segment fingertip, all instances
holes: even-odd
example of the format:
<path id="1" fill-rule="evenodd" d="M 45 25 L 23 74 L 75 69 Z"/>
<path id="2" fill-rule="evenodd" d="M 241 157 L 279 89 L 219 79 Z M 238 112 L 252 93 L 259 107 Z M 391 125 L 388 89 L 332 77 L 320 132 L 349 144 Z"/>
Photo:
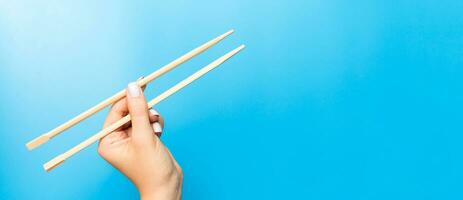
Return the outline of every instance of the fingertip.
<path id="1" fill-rule="evenodd" d="M 156 110 L 152 109 L 149 110 L 149 115 L 150 123 L 156 122 L 159 121 L 160 115 Z"/>
<path id="2" fill-rule="evenodd" d="M 152 124 L 153 129 L 155 133 L 162 133 L 162 131 L 163 131 L 161 126 L 159 122 L 156 122 Z"/>
<path id="3" fill-rule="evenodd" d="M 135 82 L 132 82 L 127 85 L 127 93 L 129 98 L 135 98 L 140 97 L 140 96 L 142 93 L 140 86 Z"/>
<path id="4" fill-rule="evenodd" d="M 162 134 L 163 130 L 159 122 L 156 122 L 151 124 L 155 135 L 159 137 L 160 138 Z"/>
<path id="5" fill-rule="evenodd" d="M 149 110 L 151 115 L 156 116 L 160 116 L 159 112 L 153 109 L 151 109 Z"/>

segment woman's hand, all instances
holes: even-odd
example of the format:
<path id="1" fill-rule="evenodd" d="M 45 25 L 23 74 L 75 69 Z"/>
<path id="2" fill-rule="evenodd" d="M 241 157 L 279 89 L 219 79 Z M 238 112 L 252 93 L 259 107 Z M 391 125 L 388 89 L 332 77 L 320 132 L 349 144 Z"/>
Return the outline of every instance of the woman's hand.
<path id="1" fill-rule="evenodd" d="M 142 89 L 135 83 L 130 83 L 127 88 L 127 94 L 125 98 L 115 103 L 109 112 L 104 127 L 106 127 L 117 121 L 129 113 L 131 117 L 131 122 L 120 129 L 113 132 L 101 139 L 98 148 L 98 152 L 103 158 L 129 178 L 139 190 L 141 199 L 180 199 L 181 193 L 183 175 L 180 167 L 170 152 L 159 139 L 163 126 L 163 120 L 159 114 L 153 110 L 148 110 L 147 105 Z"/>

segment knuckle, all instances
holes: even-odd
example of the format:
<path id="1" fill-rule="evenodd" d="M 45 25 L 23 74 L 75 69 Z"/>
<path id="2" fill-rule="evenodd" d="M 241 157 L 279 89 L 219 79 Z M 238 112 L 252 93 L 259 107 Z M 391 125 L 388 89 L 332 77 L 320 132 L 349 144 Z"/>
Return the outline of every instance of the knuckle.
<path id="1" fill-rule="evenodd" d="M 105 152 L 103 148 L 99 147 L 97 149 L 98 154 L 103 157 L 105 156 Z"/>
<path id="2" fill-rule="evenodd" d="M 182 177 L 183 179 L 183 169 L 179 166 L 177 166 L 177 173 L 181 179 Z"/>

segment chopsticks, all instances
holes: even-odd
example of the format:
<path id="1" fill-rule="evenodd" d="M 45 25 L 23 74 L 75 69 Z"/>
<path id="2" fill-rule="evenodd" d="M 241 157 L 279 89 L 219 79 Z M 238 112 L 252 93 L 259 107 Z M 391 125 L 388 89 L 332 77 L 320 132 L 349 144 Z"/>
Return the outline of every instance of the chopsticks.
<path id="1" fill-rule="evenodd" d="M 124 89 L 93 107 L 50 131 L 34 139 L 26 144 L 26 147 L 31 150 L 45 143 L 55 136 L 68 129 L 83 120 L 91 116 L 106 107 L 125 97 L 127 91 Z M 94 143 L 115 130 L 131 121 L 130 115 L 127 115 L 116 122 L 105 128 L 64 153 L 57 156 L 43 165 L 44 168 L 47 172 L 53 169 L 75 154 Z M 242 45 L 231 51 L 199 70 L 182 81 L 178 83 L 155 98 L 148 102 L 148 109 L 159 103 L 209 72 L 242 50 L 246 46 Z M 182 56 L 142 79 L 137 81 L 137 83 L 140 87 L 144 86 L 150 82 L 173 69 L 183 63 L 213 46 L 234 32 L 235 31 L 231 30 L 211 40 Z"/>
<path id="2" fill-rule="evenodd" d="M 78 152 L 92 144 L 105 136 L 118 128 L 132 120 L 129 114 L 108 127 L 95 134 L 89 138 L 74 147 L 62 154 L 57 156 L 48 162 L 43 165 L 43 166 L 46 171 L 50 171 Z M 148 104 L 148 110 L 152 107 L 186 86 L 199 78 L 215 68 L 242 50 L 246 46 L 242 45 L 237 48 L 224 55 L 201 69 L 190 76 L 169 89 L 150 101 Z M 142 85 L 142 82 L 137 84 Z"/>
<path id="3" fill-rule="evenodd" d="M 26 144 L 26 147 L 31 150 L 45 143 L 57 135 L 73 126 L 96 113 L 106 107 L 125 97 L 126 93 L 125 89 L 120 91 L 114 95 L 108 98 L 91 108 L 68 121 L 62 124 L 48 132 L 37 137 Z M 195 56 L 203 52 L 216 44 L 234 32 L 234 30 L 231 30 L 209 41 L 175 60 L 149 75 L 138 81 L 139 86 L 143 86 L 157 78 L 173 69 L 183 63 L 189 60 Z"/>

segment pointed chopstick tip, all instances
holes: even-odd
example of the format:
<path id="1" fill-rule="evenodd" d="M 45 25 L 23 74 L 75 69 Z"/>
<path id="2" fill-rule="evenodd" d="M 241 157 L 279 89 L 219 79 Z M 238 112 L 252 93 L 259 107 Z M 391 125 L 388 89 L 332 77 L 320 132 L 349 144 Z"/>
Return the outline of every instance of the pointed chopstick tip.
<path id="1" fill-rule="evenodd" d="M 237 49 L 241 50 L 245 48 L 247 46 L 243 44 L 241 45 L 237 48 Z"/>
<path id="2" fill-rule="evenodd" d="M 239 46 L 227 54 L 228 56 L 229 54 L 229 58 L 230 57 L 234 55 L 242 50 L 246 47 L 243 43 L 242 45 Z"/>
<path id="3" fill-rule="evenodd" d="M 233 33 L 234 33 L 234 30 L 232 29 L 228 31 L 218 37 L 219 38 L 221 38 L 218 40 L 221 40 L 227 37 Z"/>

